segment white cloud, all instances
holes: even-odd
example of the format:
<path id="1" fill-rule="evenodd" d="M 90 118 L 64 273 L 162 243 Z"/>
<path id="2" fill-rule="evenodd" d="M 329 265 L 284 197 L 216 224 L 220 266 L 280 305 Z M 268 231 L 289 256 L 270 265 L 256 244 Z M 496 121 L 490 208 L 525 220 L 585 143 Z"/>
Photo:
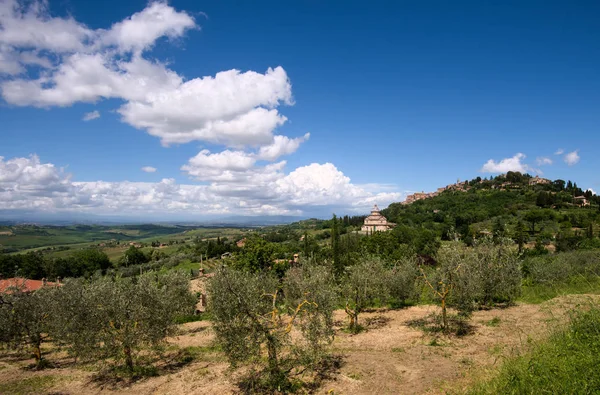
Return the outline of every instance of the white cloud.
<path id="1" fill-rule="evenodd" d="M 483 166 L 480 170 L 480 172 L 489 173 L 505 173 L 511 171 L 525 173 L 534 169 L 527 165 L 522 162 L 527 156 L 522 153 L 518 153 L 510 158 L 506 158 L 501 160 L 497 162 L 492 159 L 488 160 Z"/>
<path id="2" fill-rule="evenodd" d="M 572 166 L 576 164 L 580 161 L 580 157 L 577 150 L 576 150 L 569 153 L 568 153 L 564 156 L 564 160 L 565 162 L 568 166 Z"/>
<path id="3" fill-rule="evenodd" d="M 291 86 L 286 73 L 280 66 L 263 74 L 250 71 L 244 73 L 234 70 L 217 73 L 215 77 L 196 78 L 160 92 L 148 94 L 144 100 L 130 101 L 118 109 L 124 121 L 138 128 L 145 129 L 152 135 L 160 138 L 163 144 L 184 143 L 196 140 L 233 146 L 256 145 L 267 145 L 273 143 L 273 131 L 288 120 L 273 108 L 282 103 L 292 104 Z"/>
<path id="4" fill-rule="evenodd" d="M 401 199 L 401 194 L 396 192 L 377 193 L 356 185 L 332 164 L 312 164 L 298 168 L 288 174 L 283 171 L 284 161 L 257 168 L 249 167 L 246 172 L 247 177 L 233 182 L 216 180 L 207 185 L 178 184 L 172 179 L 164 179 L 158 183 L 132 182 L 125 181 L 119 182 L 72 182 L 68 174 L 49 163 L 42 163 L 36 155 L 27 158 L 0 159 L 0 210 L 23 209 L 49 212 L 66 211 L 100 214 L 121 214 L 128 215 L 142 212 L 151 215 L 165 215 L 181 213 L 187 216 L 195 215 L 200 216 L 211 214 L 307 214 L 324 207 L 366 212 L 374 202 L 383 206 Z M 232 170 L 233 166 L 224 155 L 211 158 L 211 153 L 205 153 L 206 160 L 213 166 Z M 244 166 L 238 166 L 239 173 L 243 171 Z"/>
<path id="5" fill-rule="evenodd" d="M 160 139 L 163 145 L 204 142 L 222 146 L 222 152 L 201 151 L 180 168 L 191 177 L 207 185 L 185 185 L 168 178 L 158 183 L 114 182 L 71 182 L 68 176 L 50 164 L 41 164 L 37 157 L 0 160 L 0 166 L 26 168 L 29 173 L 55 177 L 53 182 L 34 184 L 26 177 L 0 184 L 0 209 L 19 207 L 49 210 L 72 210 L 108 212 L 157 211 L 172 212 L 183 210 L 201 214 L 224 212 L 252 214 L 263 213 L 298 213 L 316 207 L 330 206 L 363 209 L 376 202 L 382 205 L 401 198 L 400 194 L 392 191 L 376 191 L 368 186 L 356 186 L 332 164 L 311 164 L 286 173 L 286 161 L 279 158 L 295 152 L 311 135 L 294 138 L 275 133 L 288 119 L 278 111 L 280 106 L 294 104 L 291 83 L 283 67 L 268 68 L 265 72 L 230 70 L 218 72 L 213 76 L 183 77 L 159 60 L 148 58 L 146 52 L 161 39 L 177 39 L 198 26 L 188 13 L 176 10 L 164 2 L 151 2 L 141 11 L 104 29 L 92 29 L 70 17 L 50 16 L 45 2 L 35 0 L 24 5 L 14 0 L 0 0 L 0 95 L 10 105 L 46 108 L 115 99 L 122 101 L 117 111 L 124 122 Z M 37 194 L 30 193 L 28 188 L 35 188 Z"/>
<path id="6" fill-rule="evenodd" d="M 553 164 L 553 160 L 551 158 L 547 157 L 539 157 L 535 159 L 538 166 L 551 165 Z"/>
<path id="7" fill-rule="evenodd" d="M 553 154 L 558 155 L 562 155 L 564 153 L 564 149 L 560 148 Z"/>
<path id="8" fill-rule="evenodd" d="M 157 171 L 158 170 L 154 167 L 150 166 L 145 166 L 141 168 L 142 171 L 148 173 L 153 173 Z"/>
<path id="9" fill-rule="evenodd" d="M 293 104 L 290 80 L 282 67 L 269 68 L 265 73 L 233 70 L 219 72 L 215 75 L 186 80 L 159 61 L 146 59 L 143 52 L 152 46 L 162 37 L 173 39 L 181 37 L 189 30 L 199 27 L 188 13 L 176 10 L 164 2 L 152 2 L 143 10 L 106 29 L 91 29 L 71 18 L 60 18 L 49 15 L 44 3 L 34 1 L 29 8 L 11 0 L 2 5 L 0 13 L 0 73 L 24 76 L 5 80 L 0 83 L 1 94 L 5 101 L 13 105 L 42 107 L 69 106 L 78 102 L 93 103 L 103 99 L 121 99 L 125 103 L 118 109 L 123 121 L 161 139 L 164 145 L 202 141 L 239 148 L 243 147 L 279 146 L 287 153 L 300 143 L 295 140 L 289 140 L 286 147 L 281 146 L 281 138 L 274 135 L 274 131 L 288 120 L 275 109 L 282 104 Z M 33 64 L 44 69 L 38 78 L 32 78 L 23 72 Z M 46 57 L 39 56 L 39 50 L 45 51 L 57 60 L 56 66 Z M 277 148 L 272 148 L 264 154 L 271 159 L 277 155 Z"/>
<path id="10" fill-rule="evenodd" d="M 84 121 L 88 121 L 96 119 L 100 117 L 100 112 L 96 110 L 91 112 L 85 113 L 82 119 Z"/>
<path id="11" fill-rule="evenodd" d="M 157 1 L 149 4 L 143 11 L 134 14 L 130 17 L 113 25 L 105 34 L 101 34 L 101 42 L 105 45 L 114 45 L 122 51 L 140 51 L 152 46 L 157 39 L 163 36 L 171 38 L 176 38 L 182 36 L 186 30 L 196 27 L 195 21 L 191 16 L 184 12 L 177 12 L 165 2 Z"/>
<path id="12" fill-rule="evenodd" d="M 278 135 L 274 136 L 274 140 L 272 144 L 265 146 L 261 147 L 258 154 L 258 159 L 273 161 L 281 156 L 288 155 L 295 152 L 299 148 L 300 144 L 306 141 L 310 138 L 310 133 L 306 133 L 303 137 L 291 139 L 285 136 Z"/>

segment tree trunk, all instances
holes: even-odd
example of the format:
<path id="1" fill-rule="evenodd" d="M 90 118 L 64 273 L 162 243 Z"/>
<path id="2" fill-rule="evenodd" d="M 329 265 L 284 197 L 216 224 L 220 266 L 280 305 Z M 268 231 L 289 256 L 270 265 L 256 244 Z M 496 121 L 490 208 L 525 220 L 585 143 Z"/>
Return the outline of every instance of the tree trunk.
<path id="1" fill-rule="evenodd" d="M 130 346 L 124 346 L 125 362 L 126 366 L 129 371 L 133 371 L 133 364 L 132 351 Z"/>
<path id="2" fill-rule="evenodd" d="M 35 360 L 36 366 L 38 369 L 41 365 L 42 359 L 41 344 L 41 340 L 40 342 L 39 340 L 34 342 L 33 347 L 33 352 Z"/>
<path id="3" fill-rule="evenodd" d="M 442 315 L 443 323 L 443 327 L 446 331 L 448 329 L 447 312 L 446 304 L 446 300 L 444 297 L 441 301 Z"/>
<path id="4" fill-rule="evenodd" d="M 281 373 L 278 361 L 277 348 L 275 343 L 275 339 L 269 336 L 267 339 L 268 361 L 269 368 L 269 372 L 272 378 L 279 380 L 281 377 L 282 373 Z"/>

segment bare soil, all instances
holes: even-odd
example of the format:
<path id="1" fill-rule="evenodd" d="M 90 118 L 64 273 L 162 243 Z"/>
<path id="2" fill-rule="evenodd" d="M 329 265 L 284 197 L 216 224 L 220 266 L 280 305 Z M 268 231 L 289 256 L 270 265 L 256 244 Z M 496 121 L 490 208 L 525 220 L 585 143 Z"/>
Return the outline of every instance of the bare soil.
<path id="1" fill-rule="evenodd" d="M 320 394 L 410 394 L 458 392 L 467 387 L 474 379 L 490 376 L 506 357 L 526 350 L 530 345 L 545 337 L 555 328 L 565 322 L 567 314 L 570 310 L 592 299 L 598 301 L 598 295 L 573 295 L 554 299 L 539 305 L 520 304 L 507 308 L 475 312 L 471 320 L 473 332 L 462 337 L 425 332 L 420 328 L 408 325 L 412 321 L 425 318 L 440 311 L 436 306 L 417 306 L 399 310 L 377 310 L 362 314 L 359 318 L 362 325 L 370 323 L 366 331 L 354 335 L 346 333 L 339 328 L 333 345 L 334 353 L 341 356 L 342 365 L 316 392 Z M 201 321 L 182 325 L 179 335 L 170 339 L 167 356 L 158 363 L 159 375 L 132 382 L 108 382 L 94 378 L 98 367 L 73 363 L 58 351 L 49 351 L 47 357 L 56 367 L 38 371 L 27 369 L 31 361 L 10 353 L 0 354 L 0 393 L 71 394 L 230 394 L 239 392 L 236 383 L 240 376 L 239 372 L 231 371 L 223 354 L 211 347 L 214 337 L 209 323 Z M 196 359 L 180 366 L 169 361 L 170 357 L 175 358 L 180 350 L 191 346 Z M 346 318 L 343 311 L 336 311 L 336 320 L 342 325 Z M 25 389 L 18 383 L 28 383 Z M 52 380 L 43 380 L 47 376 L 52 376 Z"/>

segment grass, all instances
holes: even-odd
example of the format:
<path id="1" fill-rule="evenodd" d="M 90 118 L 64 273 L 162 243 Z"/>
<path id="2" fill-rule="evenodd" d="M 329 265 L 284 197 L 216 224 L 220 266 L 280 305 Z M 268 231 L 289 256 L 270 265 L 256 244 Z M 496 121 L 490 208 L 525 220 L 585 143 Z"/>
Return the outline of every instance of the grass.
<path id="1" fill-rule="evenodd" d="M 0 383 L 0 394 L 11 394 L 15 395 L 26 394 L 37 394 L 42 392 L 55 384 L 58 379 L 56 376 L 36 376 L 33 377 L 11 381 L 4 383 Z"/>
<path id="2" fill-rule="evenodd" d="M 485 323 L 486 326 L 495 327 L 499 326 L 501 320 L 499 317 L 495 317 L 489 321 Z"/>
<path id="3" fill-rule="evenodd" d="M 574 313 L 567 328 L 556 332 L 546 341 L 534 345 L 531 351 L 526 354 L 507 360 L 497 375 L 488 381 L 477 383 L 467 394 L 596 394 L 600 389 L 600 328 L 600 307 L 592 304 L 589 309 L 584 308 Z"/>
<path id="4" fill-rule="evenodd" d="M 575 277 L 563 283 L 557 283 L 550 285 L 542 285 L 538 284 L 534 285 L 526 285 L 522 287 L 522 294 L 518 301 L 533 304 L 538 304 L 562 295 L 575 294 L 600 294 L 600 278 L 587 278 Z"/>

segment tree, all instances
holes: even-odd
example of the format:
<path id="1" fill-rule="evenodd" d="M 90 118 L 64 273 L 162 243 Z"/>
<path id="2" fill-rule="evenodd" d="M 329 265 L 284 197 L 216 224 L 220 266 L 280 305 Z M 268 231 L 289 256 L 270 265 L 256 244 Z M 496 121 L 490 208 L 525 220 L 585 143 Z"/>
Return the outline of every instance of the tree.
<path id="1" fill-rule="evenodd" d="M 342 275 L 343 271 L 343 266 L 340 259 L 340 237 L 339 226 L 337 218 L 335 214 L 333 214 L 332 222 L 331 235 L 331 239 L 333 264 L 335 272 L 338 277 Z"/>
<path id="2" fill-rule="evenodd" d="M 372 305 L 378 301 L 385 301 L 389 295 L 388 273 L 382 260 L 376 257 L 366 257 L 359 263 L 346 269 L 346 273 L 342 281 L 342 293 L 345 303 L 345 311 L 349 319 L 349 330 L 354 333 L 360 331 L 359 320 L 358 322 L 359 315 L 365 308 Z"/>
<path id="3" fill-rule="evenodd" d="M 44 360 L 42 352 L 42 345 L 48 337 L 48 321 L 51 313 L 48 308 L 51 296 L 50 290 L 43 288 L 34 292 L 26 292 L 23 288 L 24 284 L 18 284 L 13 288 L 9 289 L 8 292 L 0 293 L 0 342 L 4 343 L 12 347 L 19 348 L 28 347 L 35 360 L 36 367 L 41 369 L 44 365 Z"/>
<path id="4" fill-rule="evenodd" d="M 256 272 L 268 270 L 273 264 L 275 249 L 275 245 L 257 236 L 248 237 L 243 248 L 234 261 L 234 267 L 251 272 Z"/>
<path id="5" fill-rule="evenodd" d="M 527 241 L 528 240 L 526 228 L 524 224 L 521 220 L 519 220 L 516 225 L 515 230 L 515 241 L 517 242 L 518 246 L 518 252 L 521 253 L 523 252 L 524 245 Z"/>
<path id="6" fill-rule="evenodd" d="M 175 328 L 175 318 L 180 315 L 191 314 L 197 299 L 189 292 L 189 276 L 183 272 L 172 271 L 164 274 L 149 273 L 141 275 L 136 278 L 118 278 L 101 277 L 88 282 L 80 281 L 69 282 L 56 291 L 55 305 L 52 310 L 54 315 L 51 332 L 54 338 L 61 340 L 73 355 L 91 359 L 98 358 L 102 359 L 111 358 L 118 363 L 122 361 L 129 371 L 133 370 L 137 355 L 142 348 L 160 349 L 167 335 L 172 334 Z"/>
<path id="7" fill-rule="evenodd" d="M 484 238 L 477 241 L 472 249 L 467 249 L 464 253 L 464 274 L 472 278 L 468 283 L 473 288 L 466 290 L 468 297 L 472 297 L 474 302 L 480 307 L 493 305 L 497 303 L 513 303 L 520 294 L 522 277 L 520 269 L 518 252 L 514 251 L 513 241 L 507 238 L 498 239 L 494 242 L 489 238 Z"/>
<path id="8" fill-rule="evenodd" d="M 92 248 L 88 249 L 80 250 L 73 253 L 69 259 L 73 276 L 77 277 L 84 276 L 88 277 L 100 270 L 104 275 L 105 271 L 113 266 L 105 252 Z M 130 260 L 128 264 L 137 264 Z M 136 248 L 132 246 L 131 248 Z"/>
<path id="9" fill-rule="evenodd" d="M 121 259 L 121 264 L 126 266 L 143 264 L 148 262 L 148 257 L 138 248 L 134 246 L 130 246 Z"/>
<path id="10" fill-rule="evenodd" d="M 387 286 L 391 302 L 398 305 L 404 305 L 410 300 L 414 301 L 418 299 L 419 293 L 416 284 L 416 282 L 419 276 L 418 263 L 418 259 L 414 256 L 407 257 L 404 257 L 394 263 L 392 267 L 388 270 L 387 281 Z"/>
<path id="11" fill-rule="evenodd" d="M 323 357 L 323 345 L 331 343 L 333 301 L 331 300 L 330 277 L 321 270 L 311 273 L 296 269 L 286 277 L 287 299 L 283 298 L 279 289 L 279 281 L 273 276 L 246 272 L 224 267 L 219 269 L 208 285 L 209 309 L 212 314 L 216 340 L 222 347 L 232 366 L 236 366 L 241 363 L 249 363 L 262 367 L 261 384 L 271 391 L 275 388 L 284 392 L 289 391 L 292 385 L 290 378 L 308 369 L 314 368 Z M 291 336 L 292 329 L 297 329 L 297 335 Z"/>

